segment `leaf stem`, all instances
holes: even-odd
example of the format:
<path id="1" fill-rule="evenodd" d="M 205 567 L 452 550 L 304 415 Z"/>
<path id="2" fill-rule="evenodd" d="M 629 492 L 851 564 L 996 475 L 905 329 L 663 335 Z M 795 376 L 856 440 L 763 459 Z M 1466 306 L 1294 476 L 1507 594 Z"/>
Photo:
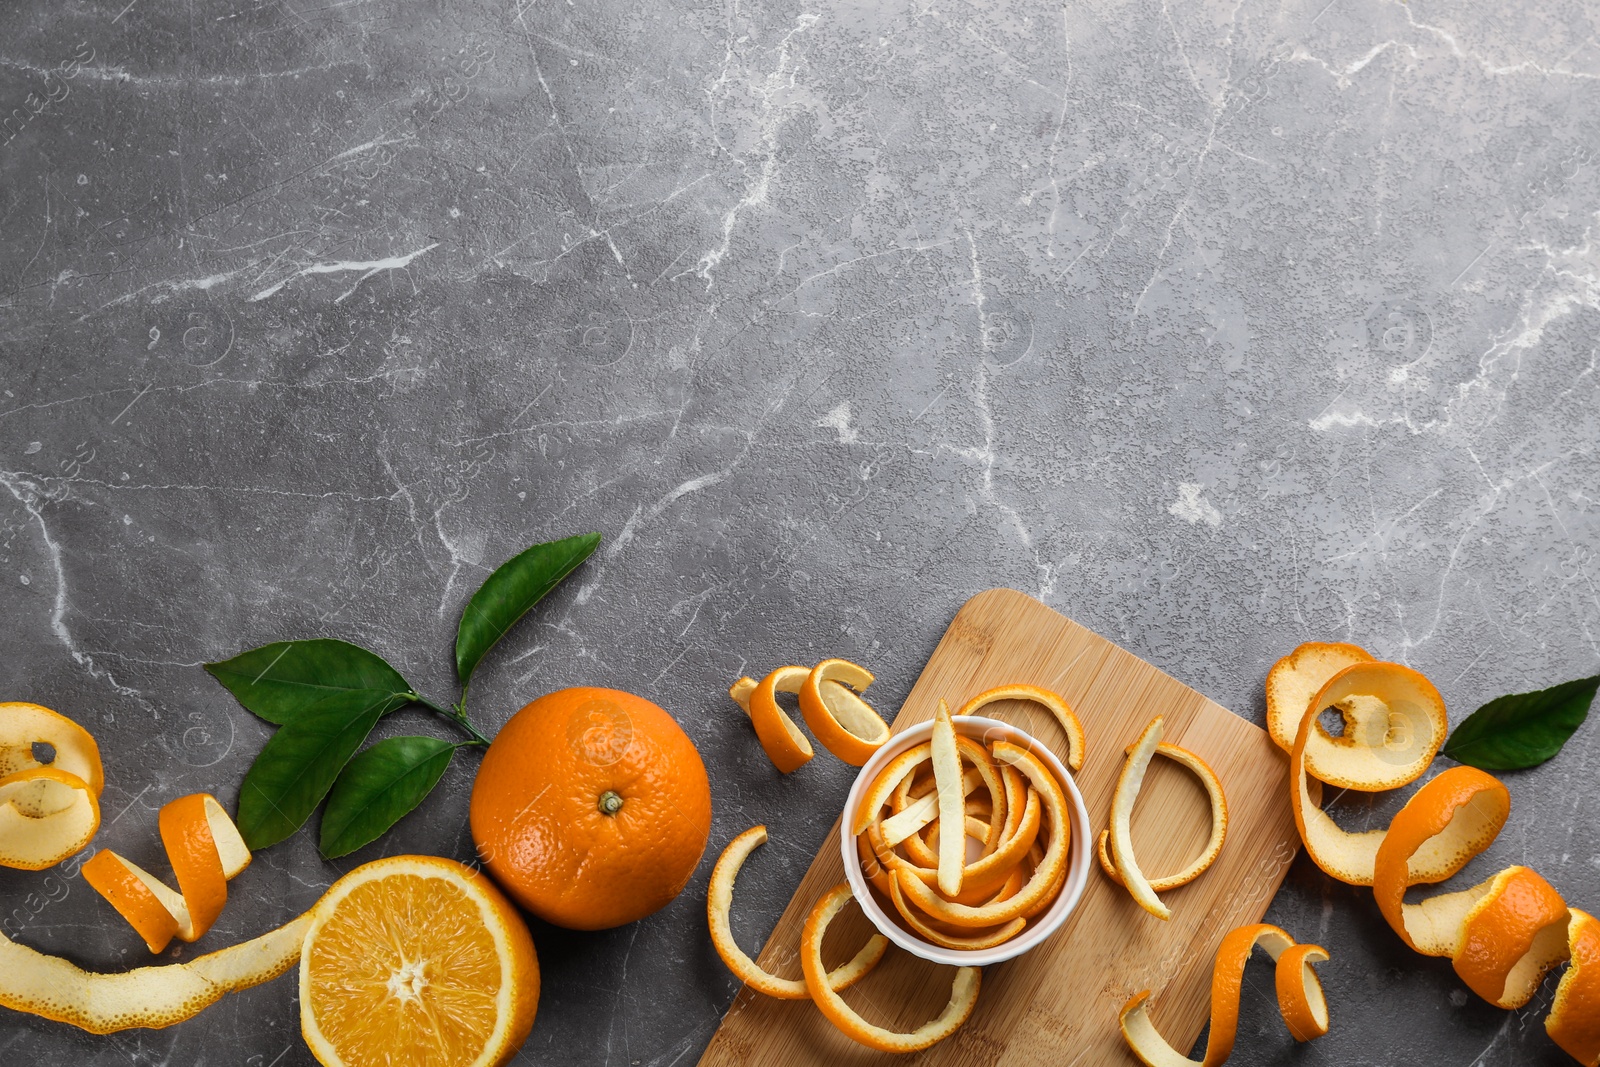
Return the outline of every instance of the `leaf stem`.
<path id="1" fill-rule="evenodd" d="M 458 726 L 471 736 L 472 740 L 462 743 L 466 745 L 486 747 L 491 743 L 468 719 L 460 708 L 446 708 L 423 696 L 414 692 L 409 695 L 413 701 L 427 708 Z"/>

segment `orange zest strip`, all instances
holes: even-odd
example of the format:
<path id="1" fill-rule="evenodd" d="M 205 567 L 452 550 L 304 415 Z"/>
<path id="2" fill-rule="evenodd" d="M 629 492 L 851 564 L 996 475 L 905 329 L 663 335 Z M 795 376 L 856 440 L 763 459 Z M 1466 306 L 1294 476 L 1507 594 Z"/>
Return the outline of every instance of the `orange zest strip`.
<path id="1" fill-rule="evenodd" d="M 729 690 L 730 696 L 745 710 L 768 757 L 779 771 L 786 774 L 792 772 L 813 758 L 814 752 L 810 741 L 777 702 L 775 696 L 777 692 L 798 693 L 810 672 L 805 667 L 782 666 L 765 676 L 758 684 L 747 678 L 740 678 Z"/>
<path id="2" fill-rule="evenodd" d="M 1021 932 L 1028 922 L 1025 918 L 1018 917 L 987 932 L 981 932 L 966 936 L 954 935 L 941 931 L 909 904 L 899 886 L 901 875 L 889 878 L 889 896 L 897 911 L 917 935 L 936 945 L 957 950 L 980 950 L 994 947 L 1007 941 Z"/>
<path id="3" fill-rule="evenodd" d="M 1558 986 L 1550 1012 L 1545 1021 L 1546 1031 L 1555 1043 L 1585 1067 L 1600 1067 L 1600 920 L 1580 909 L 1572 909 L 1568 946 L 1571 964 Z"/>
<path id="4" fill-rule="evenodd" d="M 1302 1041 L 1326 1032 L 1328 1025 L 1327 1004 L 1319 981 L 1311 968 L 1311 963 L 1329 958 L 1319 946 L 1300 946 L 1282 929 L 1266 923 L 1239 927 L 1225 936 L 1218 951 L 1212 977 L 1210 1030 L 1203 1060 L 1193 1060 L 1172 1047 L 1157 1031 L 1149 1017 L 1150 990 L 1138 993 L 1125 1004 L 1119 1018 L 1122 1033 L 1131 1051 L 1147 1067 L 1217 1067 L 1230 1057 L 1237 1033 L 1241 987 L 1247 962 L 1258 943 L 1277 963 L 1276 989 L 1281 1013 L 1295 1038 Z"/>
<path id="5" fill-rule="evenodd" d="M 965 703 L 959 711 L 958 715 L 975 715 L 986 705 L 1005 700 L 1020 700 L 1038 703 L 1051 712 L 1066 735 L 1068 751 L 1064 762 L 1073 773 L 1081 770 L 1085 758 L 1086 744 L 1085 732 L 1075 712 L 1063 697 L 1056 693 L 1034 685 L 1018 683 L 993 688 L 979 694 Z"/>
<path id="6" fill-rule="evenodd" d="M 901 1053 L 920 1051 L 953 1034 L 967 1019 L 975 1006 L 981 983 L 981 970 L 974 967 L 960 967 L 955 971 L 950 999 L 937 1018 L 907 1033 L 891 1031 L 867 1022 L 830 987 L 821 954 L 823 937 L 830 922 L 853 898 L 848 883 L 841 883 L 823 895 L 808 916 L 803 929 L 801 944 L 801 960 L 807 988 L 824 1016 L 849 1038 L 876 1050 Z"/>
<path id="7" fill-rule="evenodd" d="M 189 1019 L 227 993 L 261 984 L 286 972 L 299 961 L 304 937 L 312 916 L 308 913 L 277 929 L 252 940 L 183 963 L 146 967 L 112 975 L 86 972 L 67 961 L 17 944 L 0 934 L 0 1006 L 65 1023 L 99 1035 L 131 1028 L 160 1028 Z"/>
<path id="8" fill-rule="evenodd" d="M 937 883 L 940 891 L 950 897 L 961 891 L 965 865 L 964 800 L 960 754 L 956 741 L 956 735 L 947 703 L 940 699 L 935 713 L 930 741 L 939 813 L 938 824 L 940 835 L 938 852 Z"/>
<path id="9" fill-rule="evenodd" d="M 1148 913 L 1164 921 L 1170 919 L 1171 911 L 1157 896 L 1147 877 L 1143 873 L 1134 854 L 1131 837 L 1131 817 L 1150 761 L 1160 743 L 1164 728 L 1164 717 L 1156 716 L 1146 727 L 1129 751 L 1119 775 L 1113 795 L 1110 825 L 1107 831 L 1111 866 L 1136 903 Z"/>
<path id="10" fill-rule="evenodd" d="M 215 798 L 205 794 L 193 794 L 173 800 L 162 807 L 158 820 L 161 836 L 181 891 L 176 893 L 148 872 L 108 849 L 97 853 L 82 866 L 83 876 L 138 932 L 152 952 L 161 952 L 174 936 L 191 943 L 203 935 L 219 917 L 227 899 L 227 881 L 249 866 L 252 856 L 232 820 Z"/>
<path id="11" fill-rule="evenodd" d="M 707 897 L 707 914 L 713 945 L 729 970 L 756 991 L 779 999 L 798 1000 L 811 999 L 805 980 L 779 978 L 763 969 L 738 946 L 733 936 L 729 919 L 734 881 L 746 858 L 768 839 L 766 827 L 758 824 L 735 837 L 723 851 L 713 870 Z M 880 934 L 874 934 L 852 960 L 826 974 L 828 989 L 836 991 L 849 987 L 873 969 L 885 954 L 889 942 Z"/>
<path id="12" fill-rule="evenodd" d="M 1147 879 L 1153 892 L 1161 892 L 1188 884 L 1209 868 L 1218 857 L 1224 843 L 1228 822 L 1228 811 L 1225 795 L 1218 779 L 1208 764 L 1189 750 L 1161 742 L 1154 751 L 1183 765 L 1198 777 L 1206 790 L 1211 804 L 1212 824 L 1209 839 L 1199 855 L 1190 865 L 1174 875 Z M 1097 857 L 1103 871 L 1118 885 L 1124 884 L 1110 854 L 1109 845 L 1110 831 L 1101 831 L 1097 844 Z"/>
<path id="13" fill-rule="evenodd" d="M 22 702 L 0 703 L 0 866 L 31 870 L 46 869 L 84 849 L 98 829 L 100 818 L 98 799 L 105 785 L 98 747 L 88 732 L 70 719 L 40 705 Z M 36 759 L 35 745 L 47 745 L 55 752 L 48 765 Z"/>
<path id="14" fill-rule="evenodd" d="M 823 661 L 811 670 L 799 689 L 800 708 L 808 726 L 823 746 L 842 761 L 855 766 L 863 766 L 890 736 L 890 729 L 877 712 L 859 696 L 875 680 L 871 672 L 847 660 L 832 658 Z"/>

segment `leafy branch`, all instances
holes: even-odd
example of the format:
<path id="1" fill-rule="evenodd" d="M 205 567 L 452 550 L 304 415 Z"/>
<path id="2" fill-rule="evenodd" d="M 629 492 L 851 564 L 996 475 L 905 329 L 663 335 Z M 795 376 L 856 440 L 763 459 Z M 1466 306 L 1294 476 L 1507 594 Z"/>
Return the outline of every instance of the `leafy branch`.
<path id="1" fill-rule="evenodd" d="M 456 634 L 455 655 L 461 698 L 447 706 L 418 693 L 395 668 L 371 651 L 340 640 L 314 639 L 271 643 L 204 666 L 248 711 L 279 727 L 248 770 L 240 789 L 237 824 L 251 850 L 268 847 L 294 834 L 326 797 L 319 846 L 325 858 L 342 856 L 376 839 L 424 800 L 444 774 L 457 748 L 489 746 L 490 742 L 467 717 L 466 696 L 473 671 L 509 629 L 593 552 L 601 534 L 591 533 L 531 546 L 496 569 L 468 601 Z M 428 709 L 469 737 L 456 744 L 425 736 L 392 737 L 361 748 L 383 717 L 412 705 Z"/>

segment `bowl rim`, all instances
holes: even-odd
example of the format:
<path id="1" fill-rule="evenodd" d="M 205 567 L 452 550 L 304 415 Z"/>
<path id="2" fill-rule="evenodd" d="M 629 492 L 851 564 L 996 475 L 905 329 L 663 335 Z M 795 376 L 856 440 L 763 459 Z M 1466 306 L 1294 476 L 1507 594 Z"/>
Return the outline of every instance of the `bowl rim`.
<path id="1" fill-rule="evenodd" d="M 840 823 L 840 846 L 847 880 L 862 909 L 877 930 L 900 948 L 930 962 L 959 966 L 986 966 L 1022 955 L 1052 936 L 1075 910 L 1086 887 L 1090 863 L 1090 827 L 1086 805 L 1072 775 L 1049 747 L 1010 723 L 986 717 L 954 715 L 951 719 L 958 732 L 984 741 L 1007 740 L 1024 747 L 1044 760 L 1063 786 L 1068 802 L 1071 831 L 1067 878 L 1051 908 L 1013 939 L 986 950 L 957 950 L 931 944 L 905 930 L 889 916 L 873 894 L 860 863 L 855 836 L 851 831 L 851 817 L 862 795 L 885 764 L 895 756 L 931 736 L 933 723 L 930 719 L 896 734 L 878 749 L 858 773 L 848 795 Z"/>

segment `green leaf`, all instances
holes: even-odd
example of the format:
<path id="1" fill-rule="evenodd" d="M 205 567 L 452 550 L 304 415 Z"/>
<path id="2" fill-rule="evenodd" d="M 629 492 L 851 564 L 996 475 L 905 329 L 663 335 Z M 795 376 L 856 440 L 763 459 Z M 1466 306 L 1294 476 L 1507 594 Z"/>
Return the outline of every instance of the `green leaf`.
<path id="1" fill-rule="evenodd" d="M 352 702 L 350 691 L 337 691 L 326 696 L 323 702 L 307 705 L 271 737 L 246 774 L 240 790 L 237 825 L 249 849 L 258 850 L 279 842 L 297 831 L 329 790 L 341 770 L 360 747 L 387 707 L 387 695 L 381 694 L 364 707 Z"/>
<path id="2" fill-rule="evenodd" d="M 268 722 L 284 725 L 314 706 L 325 711 L 332 706 L 366 709 L 376 703 L 384 704 L 383 715 L 416 698 L 408 682 L 378 655 L 352 644 L 330 638 L 272 643 L 240 654 L 225 661 L 205 664 L 205 669 L 230 691 L 245 708 Z"/>
<path id="3" fill-rule="evenodd" d="M 1454 730 L 1444 747 L 1444 754 L 1462 763 L 1490 771 L 1518 770 L 1535 766 L 1552 758 L 1585 720 L 1600 682 L 1600 675 L 1563 683 L 1540 691 L 1498 697 L 1478 709 Z"/>
<path id="4" fill-rule="evenodd" d="M 456 745 L 427 736 L 402 736 L 382 740 L 359 753 L 344 769 L 334 786 L 322 817 L 320 849 L 325 858 L 338 858 L 373 841 L 414 808 L 431 792 L 449 765 Z"/>
<path id="5" fill-rule="evenodd" d="M 458 631 L 456 643 L 456 665 L 459 680 L 465 685 L 479 662 L 508 629 L 594 551 L 602 538 L 598 532 L 532 546 L 498 568 L 482 585 L 467 604 Z"/>

